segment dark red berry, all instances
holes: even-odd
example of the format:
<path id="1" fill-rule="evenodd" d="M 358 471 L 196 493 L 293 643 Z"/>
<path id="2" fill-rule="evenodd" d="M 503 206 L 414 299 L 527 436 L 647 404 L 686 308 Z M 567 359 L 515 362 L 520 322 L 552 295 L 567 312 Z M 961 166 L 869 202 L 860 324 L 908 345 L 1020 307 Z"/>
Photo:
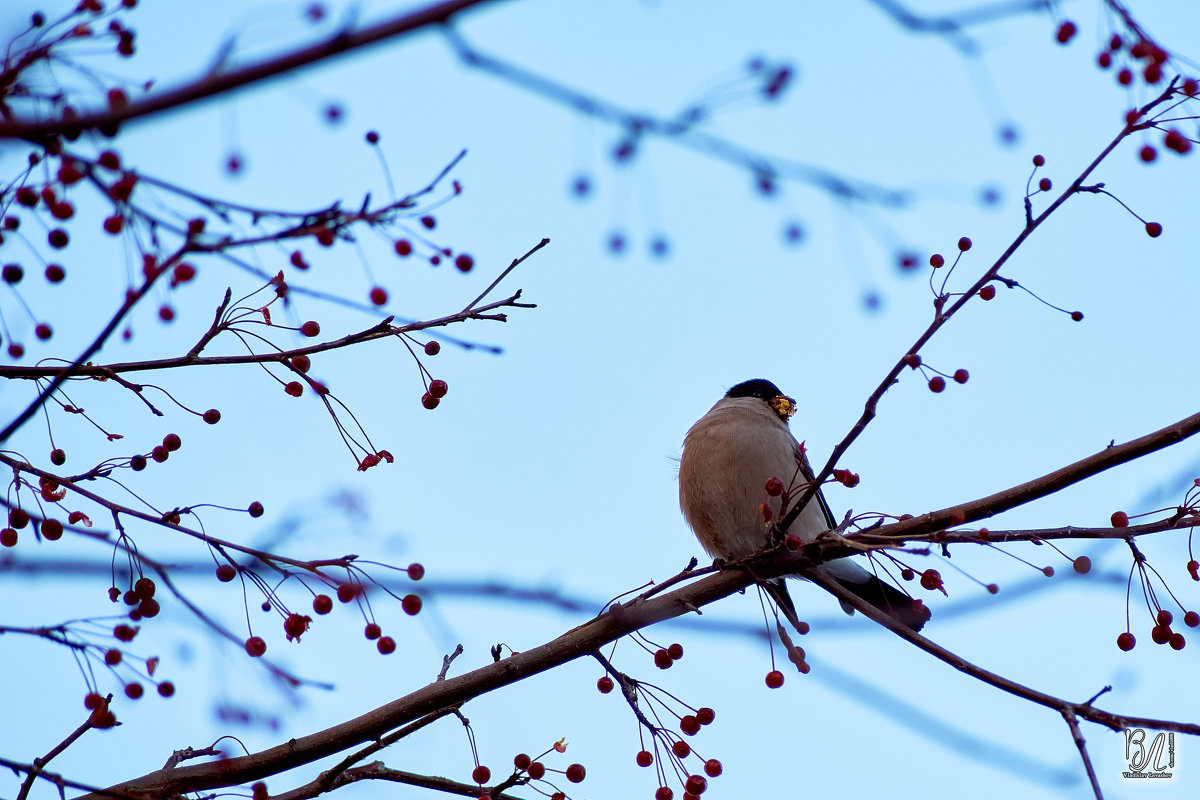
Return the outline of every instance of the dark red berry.
<path id="1" fill-rule="evenodd" d="M 422 599 L 418 595 L 412 594 L 408 594 L 402 600 L 402 608 L 408 615 L 415 615 L 419 613 L 422 607 L 423 603 Z"/>
<path id="2" fill-rule="evenodd" d="M 946 381 L 940 376 L 935 376 L 929 380 L 928 385 L 929 389 L 934 393 L 941 393 L 946 387 Z"/>
<path id="3" fill-rule="evenodd" d="M 475 768 L 472 773 L 472 780 L 476 783 L 482 785 L 487 783 L 490 779 L 491 775 L 490 770 L 488 767 L 480 765 Z"/>
<path id="4" fill-rule="evenodd" d="M 613 691 L 614 687 L 614 681 L 608 676 L 602 676 L 597 682 L 597 688 L 600 693 L 607 694 Z"/>
<path id="5" fill-rule="evenodd" d="M 324 615 L 331 612 L 333 605 L 332 598 L 324 594 L 318 594 L 313 601 L 313 606 L 314 612 L 320 615 Z"/>
<path id="6" fill-rule="evenodd" d="M 581 782 L 585 779 L 586 771 L 583 765 L 576 763 L 569 765 L 565 773 L 567 778 L 570 782 L 577 783 Z"/>
<path id="7" fill-rule="evenodd" d="M 461 272 L 468 272 L 473 268 L 474 264 L 473 258 L 469 255 L 465 254 L 460 254 L 455 260 L 455 265 Z"/>
<path id="8" fill-rule="evenodd" d="M 265 654 L 267 648 L 265 641 L 260 637 L 256 636 L 252 636 L 245 641 L 245 649 L 248 655 L 255 658 L 260 657 Z"/>
<path id="9" fill-rule="evenodd" d="M 216 424 L 221 420 L 221 413 L 216 408 L 205 410 L 202 416 L 203 419 L 206 423 L 211 425 Z"/>
<path id="10" fill-rule="evenodd" d="M 432 397 L 440 399 L 446 395 L 448 390 L 448 385 L 444 380 L 436 379 L 431 381 L 428 390 L 428 392 Z"/>
<path id="11" fill-rule="evenodd" d="M 236 577 L 237 571 L 235 567 L 227 563 L 225 564 L 220 564 L 216 569 L 216 577 L 221 582 L 230 582 Z"/>
<path id="12" fill-rule="evenodd" d="M 424 346 L 424 351 L 427 356 L 435 356 L 440 352 L 441 346 L 439 342 L 435 341 L 429 341 Z"/>
<path id="13" fill-rule="evenodd" d="M 654 760 L 653 754 L 645 750 L 643 750 L 638 752 L 635 760 L 639 767 L 648 767 L 652 765 Z"/>
<path id="14" fill-rule="evenodd" d="M 376 644 L 377 650 L 381 655 L 389 655 L 396 651 L 396 643 L 392 636 L 381 636 Z"/>
<path id="15" fill-rule="evenodd" d="M 1129 520 L 1127 513 L 1123 511 L 1115 511 L 1110 518 L 1112 527 L 1117 528 L 1123 528 L 1128 526 Z"/>
<path id="16" fill-rule="evenodd" d="M 774 689 L 781 687 L 784 682 L 784 677 L 783 673 L 777 670 L 773 670 L 767 674 L 765 681 L 768 687 Z"/>
<path id="17" fill-rule="evenodd" d="M 320 327 L 318 323 L 310 320 L 302 324 L 300 328 L 300 332 L 304 337 L 313 338 L 320 334 Z"/>

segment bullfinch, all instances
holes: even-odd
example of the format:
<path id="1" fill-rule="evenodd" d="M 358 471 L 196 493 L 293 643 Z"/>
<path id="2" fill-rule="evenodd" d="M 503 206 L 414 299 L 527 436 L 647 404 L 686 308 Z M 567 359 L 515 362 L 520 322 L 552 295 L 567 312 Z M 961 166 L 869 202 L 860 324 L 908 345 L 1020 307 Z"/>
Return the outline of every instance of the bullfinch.
<path id="1" fill-rule="evenodd" d="M 735 385 L 687 432 L 679 465 L 679 494 L 682 513 L 702 546 L 713 557 L 731 561 L 744 558 L 766 549 L 783 500 L 767 493 L 768 480 L 778 478 L 785 490 L 802 487 L 813 478 L 813 471 L 787 423 L 796 409 L 795 402 L 767 379 L 753 379 Z M 928 609 L 847 557 L 821 564 L 820 569 L 850 591 L 913 630 L 919 630 L 931 616 Z M 787 530 L 807 543 L 837 526 L 823 497 L 819 491 Z M 781 579 L 763 584 L 791 621 L 796 622 L 794 606 Z"/>

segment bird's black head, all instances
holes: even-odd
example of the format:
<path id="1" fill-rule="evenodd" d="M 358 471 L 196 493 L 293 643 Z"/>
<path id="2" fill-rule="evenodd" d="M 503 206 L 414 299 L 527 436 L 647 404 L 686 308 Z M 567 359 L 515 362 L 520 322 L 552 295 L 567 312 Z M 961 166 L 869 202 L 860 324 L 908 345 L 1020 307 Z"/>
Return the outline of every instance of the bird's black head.
<path id="1" fill-rule="evenodd" d="M 755 397 L 765 401 L 782 395 L 781 390 L 769 380 L 758 378 L 741 382 L 729 389 L 726 396 L 732 398 Z"/>
<path id="2" fill-rule="evenodd" d="M 741 382 L 727 391 L 726 398 L 757 398 L 766 403 L 785 424 L 796 411 L 795 400 L 783 394 L 775 384 L 768 380 L 759 378 Z"/>

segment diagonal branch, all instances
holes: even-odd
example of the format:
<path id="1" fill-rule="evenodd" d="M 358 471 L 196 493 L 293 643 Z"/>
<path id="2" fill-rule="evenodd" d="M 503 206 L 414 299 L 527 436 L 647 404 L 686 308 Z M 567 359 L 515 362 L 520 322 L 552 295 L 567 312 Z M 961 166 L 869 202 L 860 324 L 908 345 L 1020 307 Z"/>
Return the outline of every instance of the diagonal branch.
<path id="1" fill-rule="evenodd" d="M 0 121 L 0 138 L 34 139 L 70 130 L 110 129 L 126 122 L 177 108 L 193 105 L 202 100 L 221 96 L 237 89 L 295 71 L 316 63 L 434 25 L 445 23 L 460 13 L 491 0 L 446 0 L 357 30 L 339 30 L 327 38 L 309 46 L 223 72 L 209 74 L 175 88 L 130 103 L 122 109 L 83 114 L 68 121 L 61 118 L 38 120 L 18 120 Z"/>

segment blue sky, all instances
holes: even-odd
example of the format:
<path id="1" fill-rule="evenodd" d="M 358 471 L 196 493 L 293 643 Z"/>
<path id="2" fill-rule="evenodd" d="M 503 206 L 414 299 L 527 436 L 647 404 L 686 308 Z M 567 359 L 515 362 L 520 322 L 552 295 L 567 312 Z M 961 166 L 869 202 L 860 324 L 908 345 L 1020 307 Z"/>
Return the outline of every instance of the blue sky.
<path id="1" fill-rule="evenodd" d="M 539 307 L 453 329 L 454 336 L 504 347 L 501 357 L 447 346 L 428 366 L 451 390 L 435 412 L 421 408 L 419 372 L 403 348 L 388 341 L 314 358 L 314 368 L 398 462 L 360 474 L 313 398 L 289 399 L 255 367 L 161 377 L 185 403 L 224 411 L 216 429 L 178 416 L 159 421 L 107 386 L 78 389 L 134 442 L 179 432 L 185 448 L 136 487 L 160 504 L 265 502 L 264 519 L 214 513 L 204 521 L 217 535 L 263 543 L 297 520 L 283 549 L 311 558 L 354 552 L 379 561 L 425 563 L 430 581 L 499 582 L 604 600 L 677 571 L 699 550 L 678 513 L 674 470 L 684 432 L 733 383 L 767 376 L 799 401 L 793 428 L 819 463 L 854 422 L 868 393 L 923 329 L 933 312 L 926 270 L 898 271 L 898 251 L 951 253 L 962 235 L 974 240 L 951 282 L 965 288 L 1020 232 L 1032 154 L 1045 154 L 1044 176 L 1065 187 L 1119 130 L 1124 108 L 1149 96 L 1122 89 L 1093 63 L 1112 23 L 1096 3 L 1062 4 L 1081 30 L 1070 47 L 1055 45 L 1048 15 L 1019 16 L 969 30 L 981 56 L 968 60 L 941 38 L 903 32 L 872 4 L 529 2 L 491 5 L 465 19 L 458 30 L 481 50 L 638 113 L 666 117 L 741 77 L 750 59 L 791 63 L 797 77 L 778 104 L 743 100 L 717 110 L 704 130 L 754 150 L 907 192 L 903 209 L 850 207 L 819 188 L 790 180 L 763 198 L 748 171 L 649 136 L 628 165 L 610 159 L 623 131 L 459 63 L 444 38 L 431 31 L 213 103 L 127 128 L 117 146 L 139 170 L 242 203 L 305 209 L 387 195 L 385 178 L 362 133 L 376 129 L 398 192 L 421 187 L 464 147 L 463 194 L 438 210 L 438 242 L 474 254 L 478 267 L 468 275 L 397 259 L 380 236 L 313 255 L 314 272 L 292 280 L 361 300 L 374 282 L 390 290 L 389 312 L 412 318 L 452 314 L 543 236 L 553 241 L 504 282 Z M 826 490 L 833 511 L 919 513 L 989 494 L 1194 413 L 1195 162 L 1165 153 L 1150 167 L 1137 162 L 1138 138 L 1116 152 L 1094 177 L 1166 233 L 1154 240 L 1111 198 L 1076 196 L 1024 246 L 1002 273 L 1085 320 L 1077 324 L 1016 289 L 968 306 L 924 351 L 925 362 L 946 372 L 968 368 L 971 380 L 936 396 L 906 373 L 843 463 L 863 477 L 859 488 Z M 686 658 L 665 674 L 628 641 L 617 647 L 615 664 L 719 715 L 693 743 L 726 765 L 707 797 L 786 792 L 935 797 L 1090 797 L 1069 732 L 1058 716 L 956 673 L 861 619 L 848 620 L 816 587 L 796 586 L 813 670 L 772 693 L 762 683 L 771 661 L 761 639 L 705 634 L 708 620 L 754 621 L 756 600 L 731 597 L 684 627 L 661 626 L 650 637 L 686 646 Z M 282 698 L 238 651 L 216 641 L 175 605 L 139 640 L 181 687 L 178 697 L 119 706 L 122 729 L 88 736 L 55 763 L 62 772 L 102 783 L 157 769 L 174 747 L 201 746 L 232 730 L 254 751 L 371 709 L 433 679 L 443 654 L 462 642 L 461 671 L 486 663 L 495 642 L 527 650 L 587 618 L 528 605 L 446 596 L 413 620 L 386 602 L 375 606 L 402 653 L 384 660 L 359 636 L 361 622 L 344 608 L 291 646 L 272 617 L 251 612 L 274 657 L 304 676 L 338 685 Z M 931 598 L 930 637 L 981 666 L 1050 693 L 1081 700 L 1112 684 L 1099 705 L 1117 712 L 1194 721 L 1197 641 L 1178 653 L 1150 645 L 1144 609 L 1133 603 L 1137 649 L 1119 653 L 1129 556 L 1122 546 L 1079 542 L 1063 549 L 1092 556 L 1097 572 L 1081 580 L 1047 547 L 1011 547 L 1009 552 L 1059 571 L 1052 580 L 994 550 L 963 547 L 927 561 L 946 575 L 950 599 Z M 596 665 L 575 664 L 467 705 L 482 759 L 497 774 L 516 752 L 540 752 L 562 736 L 589 773 L 572 797 L 652 797 L 653 776 L 635 766 L 637 724 L 617 698 L 595 693 Z M 170 85 L 203 71 L 224 38 L 239 32 L 236 58 L 259 56 L 311 35 L 295 4 L 147 3 L 133 17 L 140 55 L 110 68 Z M 1200 468 L 1200 450 L 1189 442 L 990 521 L 989 528 L 1103 525 L 1118 507 L 1134 513 L 1176 503 Z M 28 722 L 0 729 L 0 753 L 21 760 L 46 751 L 77 724 L 82 687 L 70 657 L 48 645 L 5 642 L 0 679 L 32 690 L 0 697 L 0 717 Z M 121 298 L 125 256 L 112 240 L 79 232 L 62 288 L 30 287 L 28 302 L 58 319 L 56 341 L 72 353 Z M 105 348 L 106 361 L 182 353 L 206 326 L 226 284 L 253 289 L 245 276 L 213 261 L 177 299 L 176 322 L 160 326 L 150 305 L 135 318 L 133 341 Z M 0 584 L 15 625 L 96 614 L 105 579 L 27 580 L 9 575 Z M 1190 796 L 1200 742 L 1178 740 L 1179 778 L 1167 788 L 1121 780 L 1121 735 L 1083 726 L 1107 797 Z M 385 754 L 388 765 L 467 780 L 472 764 L 463 730 L 445 721 Z M 1173 51 L 1196 55 L 1200 22 L 1191 3 L 1134 4 L 1135 14 Z M 1181 533 L 1141 544 L 1185 604 L 1200 605 Z M 294 319 L 317 319 L 331 336 L 367 327 L 379 317 L 300 299 Z M 119 453 L 71 419 L 54 423 L 80 465 Z M 240 632 L 239 594 L 207 578 L 186 589 Z M 282 728 L 230 727 L 212 713 L 214 698 L 280 715 Z M 66 542 L 17 548 L 20 559 L 82 555 L 107 560 L 98 547 Z M 204 553 L 144 529 L 137 543 L 160 558 L 197 559 Z M 28 426 L 14 450 L 46 451 L 44 426 Z M 379 1 L 353 6 L 364 23 L 399 8 Z M 28 399 L 28 387 L 4 386 L 6 415 Z M 1002 587 L 994 599 L 953 567 Z M 341 125 L 321 121 L 329 101 L 345 108 Z M 235 150 L 247 166 L 236 178 L 221 168 Z M 286 257 L 264 250 L 263 268 L 286 270 Z M 308 772 L 270 782 L 273 792 L 312 778 Z M 582 201 L 569 190 L 581 173 L 593 188 Z M 619 257 L 605 247 L 614 231 L 630 243 Z M 347 495 L 362 506 L 361 517 L 335 510 Z M 805 233 L 798 246 L 781 235 L 795 221 Z M 649 252 L 658 236 L 670 241 L 668 259 Z M 339 791 L 348 798 L 381 791 L 364 785 Z M 6 171 L 25 153 L 0 150 Z"/>

